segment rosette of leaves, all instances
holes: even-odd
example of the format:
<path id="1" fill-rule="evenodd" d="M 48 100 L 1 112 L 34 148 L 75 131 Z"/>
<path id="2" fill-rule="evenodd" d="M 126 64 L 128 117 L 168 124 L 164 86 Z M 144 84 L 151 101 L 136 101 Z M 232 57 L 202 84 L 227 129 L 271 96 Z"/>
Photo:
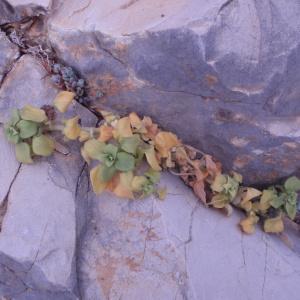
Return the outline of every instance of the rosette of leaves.
<path id="1" fill-rule="evenodd" d="M 99 193 L 97 186 L 103 186 L 109 182 L 113 177 L 117 173 L 124 172 L 124 173 L 133 171 L 141 158 L 142 148 L 143 144 L 141 140 L 139 135 L 134 135 L 130 137 L 121 138 L 119 143 L 114 141 L 116 143 L 105 143 L 95 139 L 91 139 L 85 142 L 82 152 L 85 159 L 91 160 L 95 160 L 101 162 L 97 167 L 97 176 L 93 179 L 95 188 L 94 190 Z"/>
<path id="2" fill-rule="evenodd" d="M 277 186 L 278 192 L 279 193 L 274 193 L 272 198 L 271 198 L 269 202 L 272 207 L 280 210 L 284 213 L 292 220 L 294 220 L 297 212 L 297 203 L 298 193 L 300 190 L 300 180 L 296 177 L 294 176 L 289 178 L 284 182 L 283 186 Z"/>
<path id="3" fill-rule="evenodd" d="M 12 111 L 10 120 L 5 126 L 5 135 L 9 142 L 15 144 L 15 151 L 17 160 L 22 163 L 32 163 L 32 156 L 35 155 L 44 156 L 48 156 L 52 154 L 54 150 L 54 143 L 52 139 L 47 135 L 43 134 L 43 130 L 47 121 L 47 117 L 45 111 L 41 109 L 28 105 L 21 109 L 22 110 L 15 109 Z"/>
<path id="4" fill-rule="evenodd" d="M 240 185 L 242 179 L 240 175 L 236 173 L 233 173 L 233 177 L 226 174 L 218 174 L 211 185 L 211 189 L 214 193 L 210 203 L 213 207 L 218 208 L 226 208 L 230 210 L 231 210 L 230 202 L 232 202 L 237 195 L 239 188 L 239 183 Z"/>
<path id="5" fill-rule="evenodd" d="M 144 198 L 154 193 L 160 194 L 160 190 L 156 190 L 156 186 L 160 179 L 160 172 L 156 171 L 152 169 L 150 169 L 146 172 L 145 172 L 143 176 L 135 176 L 133 179 L 131 184 L 133 192 L 134 192 L 135 198 Z M 162 197 L 158 196 L 161 198 L 164 198 Z"/>

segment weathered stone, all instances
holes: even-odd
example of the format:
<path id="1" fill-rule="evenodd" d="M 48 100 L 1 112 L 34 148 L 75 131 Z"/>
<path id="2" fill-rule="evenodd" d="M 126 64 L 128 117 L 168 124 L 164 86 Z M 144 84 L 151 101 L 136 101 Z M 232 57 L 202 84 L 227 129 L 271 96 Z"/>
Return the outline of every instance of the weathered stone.
<path id="1" fill-rule="evenodd" d="M 247 183 L 258 183 L 271 182 L 299 171 L 300 151 L 298 123 L 299 111 L 300 41 L 300 4 L 298 0 L 270 2 L 266 0 L 245 2 L 219 0 L 211 1 L 157 1 L 86 1 L 57 1 L 49 22 L 49 37 L 58 54 L 64 61 L 78 69 L 89 81 L 92 96 L 96 96 L 101 89 L 106 95 L 96 101 L 97 105 L 107 105 L 122 112 L 134 110 L 151 116 L 167 129 L 175 131 L 184 141 L 214 155 L 224 163 L 226 169 L 234 169 L 242 173 Z"/>
<path id="2" fill-rule="evenodd" d="M 85 211 L 77 211 L 77 191 L 78 179 L 82 171 L 84 164 L 80 157 L 78 145 L 72 143 L 66 147 L 67 153 L 55 153 L 50 159 L 38 159 L 36 165 L 22 165 L 18 171 L 18 165 L 10 147 L 1 135 L 0 147 L 4 149 L 6 155 L 0 158 L 1 163 L 4 170 L 0 170 L 1 190 L 1 200 L 5 205 L 0 206 L 5 219 L 0 219 L 2 227 L 0 234 L 0 264 L 3 270 L 0 274 L 0 295 L 20 299 L 77 299 L 76 255 L 76 238 L 78 230 L 76 222 Z M 0 110 L 1 122 L 5 122 L 9 117 L 10 110 L 15 107 L 20 108 L 28 103 L 38 106 L 52 103 L 57 91 L 51 84 L 43 67 L 32 56 L 24 55 L 16 64 L 7 77 L 0 90 Z M 96 120 L 93 115 L 79 105 L 75 105 L 68 115 L 73 116 L 77 114 L 83 117 L 87 123 L 95 124 Z"/>
<path id="3" fill-rule="evenodd" d="M 268 236 L 259 230 L 252 236 L 242 235 L 237 226 L 240 216 L 236 213 L 228 219 L 218 212 L 202 207 L 188 188 L 179 179 L 164 173 L 161 184 L 168 186 L 168 195 L 164 201 L 151 198 L 141 201 L 130 201 L 119 199 L 107 194 L 97 197 L 90 196 L 92 211 L 88 218 L 88 226 L 79 253 L 79 276 L 82 299 L 179 299 L 267 299 L 274 298 L 279 299 L 296 298 L 299 293 L 298 283 L 300 279 L 299 240 L 296 236 L 294 250 L 290 249 L 276 237 Z"/>
<path id="4" fill-rule="evenodd" d="M 0 3 L 0 13 L 1 11 L 0 18 L 0 25 L 11 22 L 17 20 L 19 16 L 15 10 L 12 5 L 5 0 L 1 0 Z"/>
<path id="5" fill-rule="evenodd" d="M 5 33 L 0 31 L 0 86 L 1 86 L 3 79 L 7 72 L 9 72 L 12 67 L 12 66 L 15 61 L 19 56 L 19 52 L 17 46 L 16 46 L 9 41 L 5 34 Z"/>

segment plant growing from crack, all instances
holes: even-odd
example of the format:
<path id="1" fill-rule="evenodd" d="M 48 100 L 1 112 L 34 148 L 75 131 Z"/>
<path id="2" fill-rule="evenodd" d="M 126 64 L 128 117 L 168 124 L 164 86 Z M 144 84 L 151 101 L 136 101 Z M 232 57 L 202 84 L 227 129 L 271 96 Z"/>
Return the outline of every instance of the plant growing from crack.
<path id="1" fill-rule="evenodd" d="M 297 210 L 297 200 L 300 189 L 300 180 L 295 177 L 288 178 L 283 185 L 272 186 L 261 191 L 255 188 L 242 186 L 242 176 L 234 171 L 229 174 L 222 173 L 222 166 L 213 157 L 182 143 L 175 134 L 162 130 L 148 117 L 141 118 L 133 112 L 123 118 L 110 112 L 99 110 L 103 118 L 98 127 L 83 127 L 78 116 L 62 121 L 57 120 L 52 107 L 46 107 L 38 108 L 28 105 L 19 110 L 13 110 L 10 121 L 5 125 L 5 133 L 9 142 L 15 144 L 16 158 L 23 163 L 32 163 L 34 156 L 49 156 L 55 151 L 56 141 L 49 135 L 55 131 L 61 132 L 66 140 L 78 141 L 82 144 L 81 151 L 82 158 L 91 166 L 90 178 L 94 192 L 99 195 L 104 191 L 110 191 L 120 197 L 131 199 L 140 199 L 155 193 L 161 200 L 166 196 L 166 190 L 158 187 L 161 170 L 169 170 L 179 176 L 186 184 L 192 188 L 195 194 L 206 206 L 216 208 L 230 215 L 234 207 L 244 211 L 246 216 L 239 224 L 244 233 L 254 233 L 257 222 L 262 221 L 264 232 L 279 233 L 284 230 L 283 218 L 295 219 Z M 61 91 L 54 100 L 54 107 L 61 113 L 65 113 L 74 100 L 75 93 L 68 91 Z"/>

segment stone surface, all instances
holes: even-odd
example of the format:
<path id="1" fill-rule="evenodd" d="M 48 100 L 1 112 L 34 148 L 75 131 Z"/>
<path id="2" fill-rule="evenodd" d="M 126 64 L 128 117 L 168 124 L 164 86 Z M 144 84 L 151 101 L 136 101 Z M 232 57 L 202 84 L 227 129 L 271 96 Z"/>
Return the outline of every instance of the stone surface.
<path id="1" fill-rule="evenodd" d="M 168 195 L 164 201 L 151 198 L 141 201 L 129 201 L 118 199 L 107 194 L 99 198 L 91 196 L 91 209 L 86 233 L 83 238 L 79 259 L 79 277 L 81 284 L 81 299 L 150 299 L 195 299 L 199 300 L 210 299 L 290 299 L 297 298 L 299 294 L 300 267 L 299 254 L 299 235 L 295 238 L 294 250 L 290 249 L 276 237 L 268 236 L 259 230 L 252 236 L 242 235 L 237 226 L 240 217 L 237 213 L 228 218 L 215 211 L 206 209 L 198 203 L 191 191 L 177 178 L 164 173 L 161 184 L 168 186 Z"/>
<path id="2" fill-rule="evenodd" d="M 38 159 L 37 165 L 22 165 L 19 170 L 11 147 L 3 138 L 3 133 L 1 133 L 1 149 L 5 157 L 1 155 L 1 163 L 4 169 L 0 171 L 1 189 L 1 214 L 5 216 L 1 221 L 2 229 L 0 235 L 0 263 L 2 270 L 0 274 L 0 295 L 10 297 L 14 299 L 77 299 L 76 250 L 77 235 L 80 229 L 75 222 L 80 216 L 76 206 L 77 181 L 84 165 L 79 156 L 79 149 L 75 143 L 67 147 L 68 153 L 56 153 L 49 159 Z M 38 106 L 52 103 L 53 99 L 57 92 L 52 86 L 43 67 L 32 57 L 25 55 L 16 63 L 13 69 L 8 75 L 0 90 L 0 111 L 1 123 L 9 118 L 9 111 L 14 107 L 20 108 L 28 103 Z M 71 110 L 72 115 L 78 114 L 82 116 L 89 122 L 97 122 L 92 114 L 78 105 Z"/>
<path id="3" fill-rule="evenodd" d="M 97 98 L 100 91 L 104 91 L 106 96 L 95 100 L 95 105 L 109 106 L 122 112 L 134 110 L 151 116 L 167 129 L 176 131 L 185 141 L 215 155 L 229 168 L 233 167 L 244 174 L 248 182 L 272 181 L 296 171 L 299 166 L 299 63 L 299 5 L 298 1 L 251 1 L 247 2 L 218 0 L 139 1 L 51 0 L 48 25 L 50 40 L 62 60 L 75 67 L 88 79 L 91 95 Z M 299 229 L 287 231 L 291 247 L 287 247 L 277 236 L 266 235 L 258 228 L 253 236 L 242 235 L 237 225 L 242 216 L 235 212 L 230 218 L 203 207 L 188 188 L 177 178 L 168 174 L 162 174 L 161 184 L 169 189 L 164 202 L 151 197 L 142 201 L 131 201 L 117 198 L 110 194 L 95 196 L 91 190 L 87 167 L 79 157 L 79 144 L 71 143 L 48 159 L 37 159 L 36 165 L 19 165 L 14 158 L 13 147 L 5 142 L 2 130 L 0 136 L 0 298 L 19 300 L 113 300 L 160 299 L 164 300 L 239 299 L 298 299 L 300 275 L 300 250 Z M 29 103 L 38 106 L 51 103 L 57 91 L 51 84 L 45 71 L 35 58 L 25 55 L 17 59 L 17 50 L 0 34 L 0 73 L 6 74 L 0 85 L 0 124 L 8 119 L 10 109 Z M 36 6 L 47 7 L 50 1 L 31 1 L 13 0 L 9 2 L 18 6 L 17 13 L 4 1 L 0 2 L 1 24 L 27 14 L 40 13 Z M 87 126 L 95 124 L 97 120 L 91 112 L 77 104 L 73 106 L 68 116 L 80 115 Z"/>
<path id="4" fill-rule="evenodd" d="M 9 41 L 5 34 L 5 33 L 0 31 L 0 87 L 6 73 L 11 69 L 14 62 L 19 56 L 19 52 L 17 46 L 16 46 Z"/>
<path id="5" fill-rule="evenodd" d="M 1 0 L 0 3 L 0 13 L 1 11 L 0 18 L 0 25 L 2 25 L 6 23 L 17 20 L 19 16 L 18 15 L 18 14 L 10 3 L 5 0 Z"/>
<path id="6" fill-rule="evenodd" d="M 227 1 L 223 0 L 207 1 L 192 0 L 168 1 L 104 1 L 55 1 L 48 24 L 50 40 L 61 59 L 76 68 L 89 80 L 91 95 L 96 96 L 101 89 L 106 95 L 96 101 L 97 105 L 107 105 L 122 112 L 134 110 L 151 116 L 167 129 L 175 131 L 184 141 L 214 155 L 222 161 L 227 169 L 234 169 L 242 173 L 248 183 L 270 182 L 299 171 L 299 115 L 300 41 L 300 3 L 296 0 L 288 1 Z"/>

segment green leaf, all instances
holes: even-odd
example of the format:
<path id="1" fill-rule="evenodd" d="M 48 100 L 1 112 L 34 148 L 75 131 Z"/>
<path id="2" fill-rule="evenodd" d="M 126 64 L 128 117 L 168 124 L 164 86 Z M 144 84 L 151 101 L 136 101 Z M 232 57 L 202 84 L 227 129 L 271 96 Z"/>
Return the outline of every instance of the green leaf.
<path id="1" fill-rule="evenodd" d="M 116 169 L 120 170 L 125 172 L 133 170 L 135 166 L 135 160 L 133 156 L 127 153 L 123 152 L 119 152 L 117 155 L 117 159 L 115 165 Z"/>
<path id="2" fill-rule="evenodd" d="M 267 190 L 263 190 L 262 195 L 260 199 L 260 205 L 259 209 L 264 212 L 268 210 L 272 203 L 272 201 L 276 201 L 278 197 L 275 189 L 265 189 Z"/>
<path id="3" fill-rule="evenodd" d="M 294 192 L 300 191 L 300 179 L 298 179 L 298 178 L 294 176 L 289 178 L 285 181 L 284 186 L 287 191 L 296 191 Z"/>
<path id="4" fill-rule="evenodd" d="M 280 207 L 284 204 L 286 196 L 286 194 L 280 194 L 279 196 L 273 199 L 272 198 L 271 205 L 272 207 L 276 208 L 276 209 Z"/>
<path id="5" fill-rule="evenodd" d="M 99 171 L 100 180 L 104 182 L 108 182 L 114 175 L 116 172 L 116 170 L 114 166 L 110 167 L 104 166 L 106 165 L 101 165 L 100 172 Z"/>
<path id="6" fill-rule="evenodd" d="M 17 127 L 19 128 L 20 132 L 20 137 L 24 139 L 29 138 L 33 136 L 37 133 L 38 129 L 38 124 L 34 122 L 25 120 L 22 120 L 18 122 Z"/>
<path id="7" fill-rule="evenodd" d="M 27 143 L 23 142 L 18 144 L 17 144 L 15 148 L 16 157 L 19 162 L 27 164 L 33 163 L 32 159 L 31 158 L 30 146 Z"/>
<path id="8" fill-rule="evenodd" d="M 288 216 L 292 221 L 295 217 L 297 212 L 297 206 L 295 205 L 293 205 L 288 202 L 286 202 L 285 205 L 285 209 Z"/>
<path id="9" fill-rule="evenodd" d="M 149 169 L 144 175 L 154 184 L 158 183 L 160 179 L 160 172 L 156 171 L 152 169 Z"/>
<path id="10" fill-rule="evenodd" d="M 45 135 L 41 135 L 37 137 L 35 137 L 33 138 L 32 143 L 32 148 L 34 153 L 41 156 L 50 156 L 53 152 L 55 148 L 54 141 L 49 137 Z"/>
<path id="11" fill-rule="evenodd" d="M 140 136 L 136 134 L 131 137 L 122 138 L 120 143 L 121 145 L 121 149 L 131 154 L 136 155 L 137 149 L 141 141 Z"/>
<path id="12" fill-rule="evenodd" d="M 144 197 L 146 197 L 154 193 L 155 190 L 154 187 L 153 183 L 149 182 L 148 181 L 145 185 L 144 184 L 142 188 L 143 196 Z"/>
<path id="13" fill-rule="evenodd" d="M 233 200 L 237 194 L 239 186 L 239 183 L 233 178 L 227 175 L 226 178 L 227 178 L 227 182 L 223 186 L 225 193 L 229 195 L 230 196 L 230 200 Z"/>
<path id="14" fill-rule="evenodd" d="M 18 109 L 13 109 L 11 113 L 11 117 L 10 122 L 14 127 L 18 122 L 18 120 L 19 122 L 21 118 L 20 117 Z"/>
<path id="15" fill-rule="evenodd" d="M 10 143 L 12 143 L 16 144 L 20 142 L 20 138 L 19 133 L 13 126 L 7 126 L 9 127 L 5 127 L 5 135 L 7 139 Z"/>
<path id="16" fill-rule="evenodd" d="M 109 144 L 105 146 L 103 152 L 103 161 L 107 167 L 111 167 L 115 162 L 116 156 L 117 156 L 118 148 L 117 146 L 110 144 Z"/>
<path id="17" fill-rule="evenodd" d="M 139 165 L 142 161 L 144 157 L 145 153 L 145 150 L 140 148 L 138 148 L 136 154 L 136 160 L 135 158 L 136 165 Z"/>

